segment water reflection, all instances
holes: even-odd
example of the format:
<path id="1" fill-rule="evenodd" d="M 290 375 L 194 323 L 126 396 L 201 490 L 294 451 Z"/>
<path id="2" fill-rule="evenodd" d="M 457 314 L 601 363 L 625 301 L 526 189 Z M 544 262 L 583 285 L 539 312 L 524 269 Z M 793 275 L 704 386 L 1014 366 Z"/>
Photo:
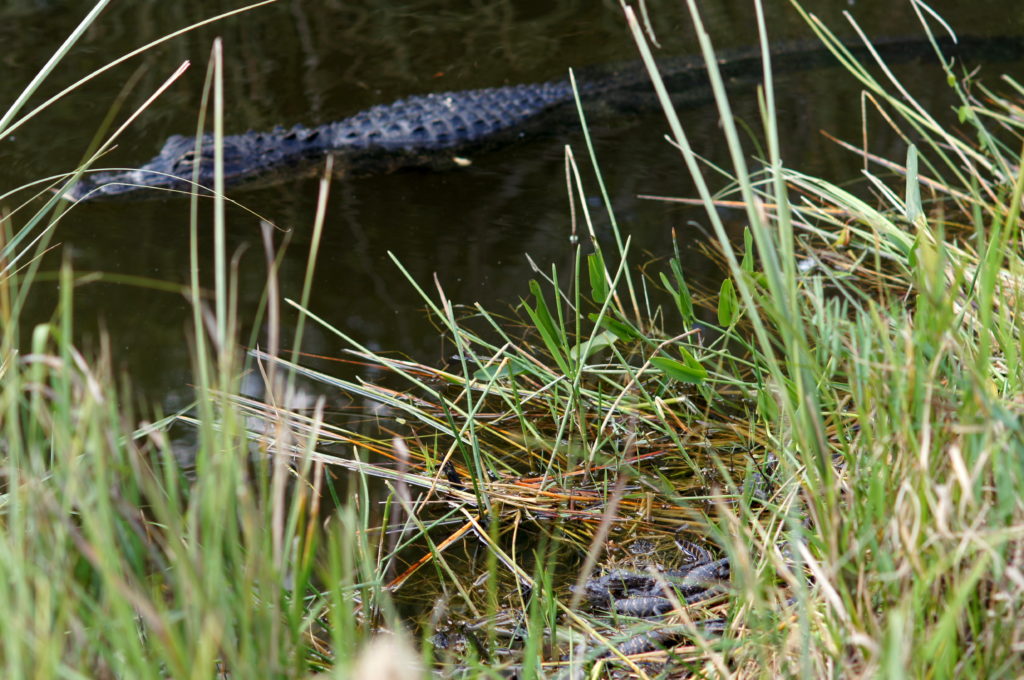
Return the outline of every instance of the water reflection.
<path id="1" fill-rule="evenodd" d="M 114 99 L 123 94 L 124 112 L 138 104 L 184 59 L 196 65 L 140 119 L 109 159 L 111 165 L 140 163 L 150 157 L 168 135 L 193 130 L 210 40 L 217 34 L 226 41 L 229 132 L 328 121 L 407 94 L 551 79 L 571 67 L 633 58 L 634 54 L 615 2 L 563 1 L 467 3 L 454 0 L 293 1 L 276 3 L 178 39 L 88 85 L 3 143 L 0 186 L 7 187 L 73 167 Z M 581 135 L 567 131 L 475 159 L 470 168 L 446 173 L 416 172 L 335 184 L 311 308 L 371 347 L 401 351 L 425 361 L 441 361 L 447 352 L 421 310 L 422 305 L 386 254 L 393 251 L 418 281 L 429 286 L 435 271 L 450 298 L 459 302 L 511 303 L 524 293 L 529 271 L 523 253 L 567 271 L 573 259 L 564 172 L 564 145 L 584 157 Z M 614 207 L 624 228 L 635 236 L 635 250 L 657 257 L 671 251 L 670 229 L 679 227 L 690 277 L 715 276 L 691 246 L 700 234 L 686 224 L 701 214 L 637 199 L 639 193 L 693 195 L 677 157 L 663 140 L 662 118 L 654 115 L 598 122 L 593 132 Z M 86 339 L 102 327 L 110 333 L 117 356 L 147 394 L 171 407 L 186 398 L 190 363 L 185 335 L 192 316 L 182 295 L 108 283 L 93 283 L 76 290 L 76 315 Z M 57 233 L 76 268 L 184 283 L 188 280 L 188 205 L 183 199 L 77 206 Z M 785 161 L 795 168 L 834 177 L 855 177 L 859 161 L 818 137 L 823 127 L 846 139 L 859 139 L 858 90 L 834 68 L 783 78 L 779 103 Z M 170 30 L 242 3 L 183 1 L 171 3 L 122 3 L 110 9 L 45 90 L 49 93 L 112 58 Z M 54 37 L 68 32 L 92 3 L 25 1 L 4 5 L 0 39 L 6 47 L 0 95 L 9 102 L 56 45 Z M 292 233 L 281 273 L 283 295 L 298 297 L 315 207 L 316 182 L 302 181 L 239 196 L 248 206 Z M 242 318 L 251 319 L 262 295 L 266 275 L 257 220 L 243 210 L 230 211 L 230 250 L 243 250 L 239 273 Z M 849 7 L 872 35 L 905 35 L 916 32 L 911 5 L 863 1 L 806 3 L 834 26 L 843 25 L 838 12 Z M 1019 13 L 1006 13 L 1006 2 L 934 3 L 962 32 L 1024 32 Z M 745 2 L 718 2 L 708 9 L 709 27 L 721 46 L 748 46 L 756 40 L 750 2 Z M 679 3 L 649 3 L 666 53 L 690 53 L 692 40 Z M 716 113 L 708 106 L 686 110 L 683 121 L 703 156 L 722 161 Z M 943 108 L 944 82 L 934 68 L 912 64 L 900 70 L 932 107 Z M 807 34 L 786 3 L 769 3 L 771 31 L 782 40 Z M 901 157 L 903 142 L 872 117 L 872 151 Z M 736 114 L 753 130 L 759 129 L 752 86 L 735 93 Z M 335 338 L 312 327 L 303 346 L 316 354 L 337 355 L 342 347 Z M 29 315 L 42 320 L 53 310 L 55 293 L 41 284 Z M 598 233 L 607 235 L 607 222 L 600 208 L 595 211 Z M 120 92 L 134 69 L 141 69 L 132 91 Z M 590 203 L 596 203 L 596 186 L 586 169 Z"/>

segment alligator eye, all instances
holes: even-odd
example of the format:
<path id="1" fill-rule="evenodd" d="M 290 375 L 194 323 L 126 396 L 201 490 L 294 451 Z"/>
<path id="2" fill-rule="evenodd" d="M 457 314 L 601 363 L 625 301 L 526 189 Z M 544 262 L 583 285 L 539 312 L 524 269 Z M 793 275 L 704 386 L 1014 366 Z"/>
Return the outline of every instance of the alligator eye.
<path id="1" fill-rule="evenodd" d="M 174 169 L 185 168 L 190 168 L 194 165 L 195 153 L 191 150 L 183 153 L 178 158 L 174 160 L 173 165 Z"/>

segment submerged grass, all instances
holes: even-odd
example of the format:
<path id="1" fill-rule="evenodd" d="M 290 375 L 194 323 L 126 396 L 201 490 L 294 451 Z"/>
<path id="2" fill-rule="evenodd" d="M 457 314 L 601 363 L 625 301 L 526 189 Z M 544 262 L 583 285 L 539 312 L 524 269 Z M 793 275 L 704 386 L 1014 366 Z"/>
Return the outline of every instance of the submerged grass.
<path id="1" fill-rule="evenodd" d="M 218 239 L 214 311 L 204 309 L 195 277 L 196 408 L 150 424 L 126 409 L 105 353 L 86 361 L 72 346 L 71 272 L 64 268 L 56 321 L 33 328 L 23 349 L 17 315 L 36 270 L 14 267 L 15 257 L 38 258 L 21 234 L 51 218 L 52 202 L 17 231 L 5 217 L 0 306 L 5 328 L 0 362 L 4 471 L 0 526 L 0 658 L 6 677 L 303 677 L 316 673 L 370 678 L 366 656 L 352 669 L 363 640 L 385 631 L 420 634 L 420 663 L 450 677 L 623 677 L 996 677 L 1021 675 L 1024 546 L 1021 334 L 1021 220 L 1023 124 L 1020 104 L 949 77 L 962 125 L 956 131 L 922 109 L 886 68 L 848 64 L 892 125 L 906 131 L 906 159 L 865 158 L 888 174 L 865 173 L 873 199 L 786 168 L 780 159 L 767 33 L 756 2 L 766 61 L 762 103 L 765 158 L 751 171 L 695 2 L 689 5 L 711 73 L 738 201 L 717 200 L 662 89 L 639 22 L 628 7 L 626 17 L 665 104 L 672 141 L 695 183 L 728 275 L 708 311 L 694 301 L 677 256 L 653 280 L 631 268 L 630 239 L 615 227 L 615 249 L 604 249 L 593 233 L 582 179 L 570 154 L 567 177 L 575 208 L 588 229 L 571 273 L 540 270 L 512 319 L 419 289 L 458 360 L 444 369 L 374 353 L 298 301 L 290 303 L 353 347 L 347 361 L 370 364 L 389 375 L 377 384 L 336 378 L 281 356 L 276 335 L 244 364 L 235 339 L 232 270 Z M 730 559 L 729 586 L 699 604 L 675 604 L 665 618 L 643 619 L 584 606 L 583 591 L 607 567 L 673 566 L 693 542 Z M 304 411 L 292 407 L 298 378 L 316 380 L 363 406 L 327 416 L 322 400 Z M 748 228 L 741 242 L 731 241 L 719 215 L 728 204 L 741 206 Z M 265 399 L 242 396 L 237 379 L 245 369 L 263 372 Z M 184 457 L 167 432 L 171 424 L 194 427 L 196 444 Z M 215 133 L 221 126 L 218 46 L 209 79 Z M 268 248 L 268 319 L 279 318 L 272 249 Z M 804 16 L 843 60 L 846 48 L 810 15 Z M 223 200 L 215 197 L 216 234 L 223 233 Z M 314 279 L 315 238 L 303 297 Z M 382 656 L 406 659 L 403 642 Z M 316 226 L 323 225 L 326 179 Z"/>

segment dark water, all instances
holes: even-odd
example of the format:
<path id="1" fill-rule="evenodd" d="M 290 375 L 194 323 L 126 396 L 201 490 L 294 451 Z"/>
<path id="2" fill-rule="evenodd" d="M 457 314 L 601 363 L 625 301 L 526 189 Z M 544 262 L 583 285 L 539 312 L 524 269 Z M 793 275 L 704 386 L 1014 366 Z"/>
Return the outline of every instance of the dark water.
<path id="1" fill-rule="evenodd" d="M 191 59 L 193 67 L 130 129 L 108 164 L 133 165 L 149 160 L 169 134 L 193 131 L 212 38 L 225 39 L 228 132 L 300 123 L 319 124 L 410 94 L 544 80 L 563 76 L 568 68 L 635 58 L 617 3 L 588 0 L 499 1 L 435 0 L 282 0 L 177 39 L 102 76 L 60 102 L 0 146 L 0 191 L 74 167 L 115 99 L 124 100 L 117 121 L 146 98 L 180 62 Z M 530 273 L 524 254 L 567 271 L 573 259 L 564 173 L 564 144 L 585 158 L 581 134 L 564 132 L 476 158 L 471 167 L 451 172 L 418 172 L 336 183 L 333 187 L 311 309 L 372 348 L 402 351 L 426 362 L 441 362 L 448 351 L 422 313 L 422 304 L 386 255 L 392 250 L 422 285 L 436 273 L 451 300 L 499 307 L 523 296 Z M 678 157 L 665 143 L 663 118 L 653 114 L 633 120 L 599 121 L 592 130 L 620 224 L 652 258 L 671 252 L 670 229 L 679 228 L 689 277 L 713 281 L 716 274 L 692 246 L 700 237 L 701 213 L 637 199 L 639 193 L 694 195 Z M 76 289 L 76 315 L 87 346 L 100 328 L 109 332 L 117 359 L 149 399 L 173 408 L 187 398 L 189 309 L 181 295 L 114 283 L 91 283 Z M 79 205 L 67 215 L 56 234 L 63 247 L 46 261 L 52 271 L 66 255 L 78 270 L 147 277 L 177 283 L 188 281 L 188 201 L 162 199 L 142 202 Z M 856 177 L 860 162 L 817 134 L 823 127 L 844 138 L 859 140 L 860 104 L 856 84 L 837 68 L 780 77 L 781 133 L 789 166 L 835 179 Z M 221 0 L 135 1 L 110 7 L 43 90 L 49 94 L 134 47 L 187 24 L 242 4 Z M 10 102 L 90 7 L 86 0 L 8 0 L 0 10 L 0 101 Z M 283 294 L 298 298 L 312 229 L 317 186 L 307 179 L 236 197 L 292 234 L 282 269 Z M 806 4 L 842 33 L 851 33 L 840 12 L 847 10 L 874 36 L 907 36 L 918 32 L 910 3 L 826 0 Z M 244 210 L 229 209 L 229 248 L 240 252 L 240 311 L 249 320 L 263 291 L 266 274 L 257 220 Z M 965 35 L 1024 34 L 1024 15 L 1016 2 L 946 0 L 930 4 Z M 720 47 L 753 46 L 757 35 L 750 1 L 702 2 L 711 33 Z M 695 40 L 680 2 L 648 2 L 665 53 L 690 54 Z M 700 154 L 724 161 L 715 110 L 705 105 L 688 108 L 683 120 Z M 948 109 L 943 78 L 934 67 L 916 64 L 898 69 L 928 105 Z M 811 35 L 787 2 L 769 2 L 769 25 L 774 39 L 801 39 Z M 871 117 L 872 150 L 899 159 L 905 152 L 900 139 Z M 52 313 L 56 291 L 45 282 L 37 288 L 28 317 L 42 321 Z M 316 354 L 339 355 L 341 342 L 312 327 L 303 348 Z M 733 92 L 737 116 L 758 129 L 752 86 Z M 1020 73 L 1020 64 L 982 65 L 990 83 L 1003 71 Z M 606 221 L 597 209 L 601 233 L 607 235 Z M 588 194 L 598 194 L 588 171 Z"/>

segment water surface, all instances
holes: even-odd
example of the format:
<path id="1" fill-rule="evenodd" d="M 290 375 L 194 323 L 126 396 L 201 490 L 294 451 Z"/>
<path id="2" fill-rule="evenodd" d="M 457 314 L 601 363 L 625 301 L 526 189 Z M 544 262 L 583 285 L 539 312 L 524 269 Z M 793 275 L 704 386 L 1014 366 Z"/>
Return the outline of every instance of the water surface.
<path id="1" fill-rule="evenodd" d="M 112 167 L 148 161 L 168 135 L 194 131 L 212 38 L 224 38 L 228 132 L 325 122 L 411 94 L 561 78 L 569 68 L 634 59 L 634 49 L 616 3 L 575 0 L 468 3 L 463 0 L 283 0 L 176 39 L 92 81 L 2 143 L 1 188 L 72 169 L 115 101 L 121 102 L 116 121 L 140 103 L 185 59 L 193 65 L 133 126 L 107 160 Z M 582 135 L 569 129 L 476 158 L 468 168 L 447 172 L 410 172 L 333 184 L 311 309 L 370 347 L 404 352 L 428 363 L 442 363 L 451 352 L 425 317 L 423 306 L 386 254 L 392 250 L 418 282 L 430 286 L 435 273 L 451 300 L 500 308 L 524 295 L 530 272 L 524 253 L 567 272 L 573 260 L 565 170 L 565 145 L 584 158 Z M 670 254 L 674 227 L 686 257 L 687 276 L 712 285 L 717 275 L 695 246 L 706 221 L 700 212 L 638 199 L 640 193 L 693 196 L 679 157 L 662 139 L 668 128 L 660 115 L 652 114 L 625 120 L 600 120 L 592 131 L 616 214 L 645 260 Z M 148 399 L 172 409 L 187 400 L 190 366 L 186 336 L 192 315 L 182 295 L 114 283 L 91 283 L 75 290 L 76 316 L 85 346 L 94 346 L 100 328 L 109 334 L 117 360 Z M 44 267 L 53 271 L 66 256 L 77 270 L 139 276 L 183 284 L 188 280 L 188 202 L 179 198 L 83 205 L 73 208 L 56 231 L 63 248 L 51 253 Z M 785 161 L 793 167 L 835 179 L 856 178 L 861 161 L 819 136 L 820 128 L 854 141 L 861 136 L 860 92 L 851 78 L 835 68 L 779 77 L 779 105 Z M 241 3 L 180 0 L 115 3 L 92 28 L 42 93 L 48 94 L 148 40 Z M 0 42 L 4 43 L 0 99 L 10 102 L 91 5 L 85 0 L 23 0 L 0 8 Z M 291 233 L 281 272 L 283 294 L 299 296 L 315 208 L 317 182 L 306 179 L 236 196 L 254 211 Z M 920 33 L 910 3 L 857 1 L 806 3 L 839 32 L 851 33 L 841 11 L 850 11 L 872 36 L 906 36 Z M 266 274 L 257 219 L 243 210 L 229 209 L 229 248 L 239 256 L 240 309 L 249 325 L 263 291 Z M 1009 1 L 931 2 L 962 34 L 1024 34 L 1023 14 Z M 757 36 L 750 2 L 724 0 L 703 4 L 710 33 L 722 48 L 754 45 Z M 664 54 L 692 54 L 695 38 L 679 2 L 648 2 Z M 716 111 L 706 103 L 686 109 L 683 121 L 700 154 L 724 163 Z M 949 96 L 939 69 L 918 63 L 897 70 L 930 107 L 947 111 Z M 811 35 L 787 3 L 768 3 L 773 40 L 803 39 Z M 875 116 L 869 116 L 872 151 L 899 159 L 905 154 L 904 142 Z M 736 114 L 753 130 L 758 129 L 755 89 L 749 85 L 733 91 Z M 330 356 L 339 355 L 343 343 L 315 327 L 307 334 L 304 350 Z M 36 289 L 28 316 L 41 321 L 52 313 L 56 291 L 45 282 Z M 609 235 L 589 169 L 585 180 L 602 239 Z M 981 65 L 990 84 L 1002 71 L 1019 72 L 1019 64 Z M 208 207 L 201 226 L 209 233 Z"/>

